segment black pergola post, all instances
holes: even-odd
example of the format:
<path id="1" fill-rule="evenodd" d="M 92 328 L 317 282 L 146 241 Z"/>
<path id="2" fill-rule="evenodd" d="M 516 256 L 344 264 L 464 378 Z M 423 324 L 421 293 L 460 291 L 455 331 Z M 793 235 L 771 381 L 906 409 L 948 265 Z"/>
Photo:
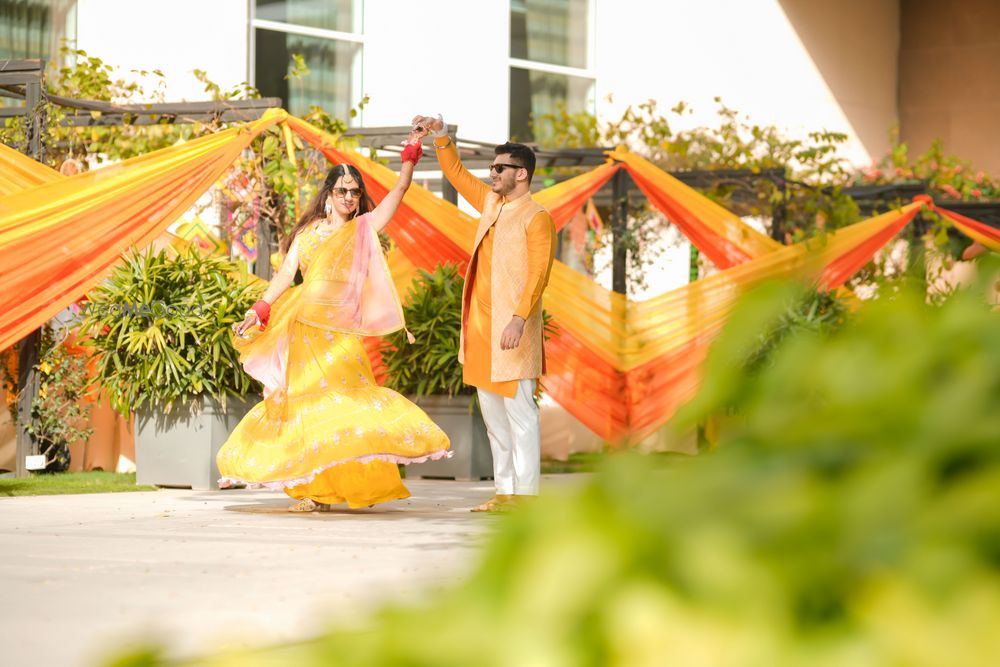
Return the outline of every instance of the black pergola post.
<path id="1" fill-rule="evenodd" d="M 39 372 L 36 367 L 40 361 L 41 331 L 40 327 L 21 340 L 18 346 L 18 383 L 15 476 L 21 478 L 29 476 L 26 457 L 38 454 L 38 444 L 26 430 L 31 419 L 32 405 L 39 394 L 40 384 Z M 27 119 L 27 154 L 37 161 L 43 161 L 42 133 L 44 124 L 44 92 L 42 88 L 42 60 L 37 60 L 14 61 L 10 68 L 5 68 L 6 78 L 1 81 L 5 84 L 23 85 Z"/>
<path id="2" fill-rule="evenodd" d="M 628 252 L 626 241 L 628 230 L 628 177 L 626 171 L 618 170 L 612 178 L 613 197 L 612 214 L 612 290 L 623 295 L 627 295 L 627 268 Z"/>

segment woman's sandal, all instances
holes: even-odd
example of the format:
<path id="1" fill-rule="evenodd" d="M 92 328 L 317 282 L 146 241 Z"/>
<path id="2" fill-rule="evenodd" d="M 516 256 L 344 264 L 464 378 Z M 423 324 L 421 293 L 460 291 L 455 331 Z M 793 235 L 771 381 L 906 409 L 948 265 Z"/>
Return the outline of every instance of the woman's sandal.
<path id="1" fill-rule="evenodd" d="M 308 513 L 316 511 L 321 512 L 327 512 L 331 511 L 332 507 L 330 504 L 318 503 L 308 498 L 306 498 L 293 505 L 288 508 L 288 512 L 299 513 Z"/>

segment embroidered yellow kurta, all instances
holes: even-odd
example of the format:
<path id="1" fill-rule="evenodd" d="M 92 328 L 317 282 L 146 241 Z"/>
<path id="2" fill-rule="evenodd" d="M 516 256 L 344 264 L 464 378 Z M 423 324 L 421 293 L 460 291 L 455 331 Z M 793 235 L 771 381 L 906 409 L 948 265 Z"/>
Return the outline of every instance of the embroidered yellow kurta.
<path id="1" fill-rule="evenodd" d="M 465 363 L 463 369 L 463 381 L 467 384 L 507 397 L 515 397 L 518 381 L 494 382 L 491 378 L 491 354 L 493 251 L 495 227 L 491 227 L 480 243 L 472 260 L 475 270 L 470 274 L 472 295 L 469 305 L 465 342 Z M 549 213 L 541 212 L 533 217 L 527 229 L 528 267 L 528 278 L 514 314 L 526 320 L 541 298 L 556 249 L 556 238 Z M 438 158 L 444 171 L 458 191 L 472 206 L 481 211 L 490 188 L 463 168 L 456 150 L 450 147 L 438 151 Z M 435 140 L 437 146 L 446 146 L 450 141 L 446 136 Z M 520 200 L 510 200 L 507 205 L 517 205 Z"/>

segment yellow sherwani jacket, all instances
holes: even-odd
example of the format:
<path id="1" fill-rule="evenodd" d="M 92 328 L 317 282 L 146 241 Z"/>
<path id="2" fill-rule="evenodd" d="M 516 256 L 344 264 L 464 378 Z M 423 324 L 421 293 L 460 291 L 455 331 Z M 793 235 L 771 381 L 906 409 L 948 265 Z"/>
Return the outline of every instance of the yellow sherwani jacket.
<path id="1" fill-rule="evenodd" d="M 506 200 L 464 168 L 454 145 L 448 137 L 435 138 L 438 158 L 444 174 L 460 194 L 482 214 L 466 276 L 463 298 L 462 329 L 459 358 L 464 365 L 463 374 L 465 383 L 509 397 L 515 396 L 518 380 L 538 378 L 544 371 L 543 324 L 541 297 L 548 280 L 556 249 L 556 231 L 550 214 L 527 194 L 514 200 Z M 501 333 L 515 314 L 525 319 L 524 332 L 517 348 L 505 351 L 500 348 Z"/>

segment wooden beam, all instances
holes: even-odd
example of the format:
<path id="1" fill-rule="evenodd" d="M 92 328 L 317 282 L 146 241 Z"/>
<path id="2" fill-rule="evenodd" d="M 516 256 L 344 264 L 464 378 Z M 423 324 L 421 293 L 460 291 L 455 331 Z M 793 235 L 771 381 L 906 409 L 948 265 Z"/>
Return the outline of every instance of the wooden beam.
<path id="1" fill-rule="evenodd" d="M 15 85 L 41 81 L 42 77 L 40 72 L 37 73 L 24 71 L 18 72 L 10 72 L 0 70 L 0 84 L 5 85 Z"/>
<path id="2" fill-rule="evenodd" d="M 5 59 L 0 61 L 0 72 L 12 72 L 43 71 L 44 67 L 44 61 L 40 59 Z"/>

